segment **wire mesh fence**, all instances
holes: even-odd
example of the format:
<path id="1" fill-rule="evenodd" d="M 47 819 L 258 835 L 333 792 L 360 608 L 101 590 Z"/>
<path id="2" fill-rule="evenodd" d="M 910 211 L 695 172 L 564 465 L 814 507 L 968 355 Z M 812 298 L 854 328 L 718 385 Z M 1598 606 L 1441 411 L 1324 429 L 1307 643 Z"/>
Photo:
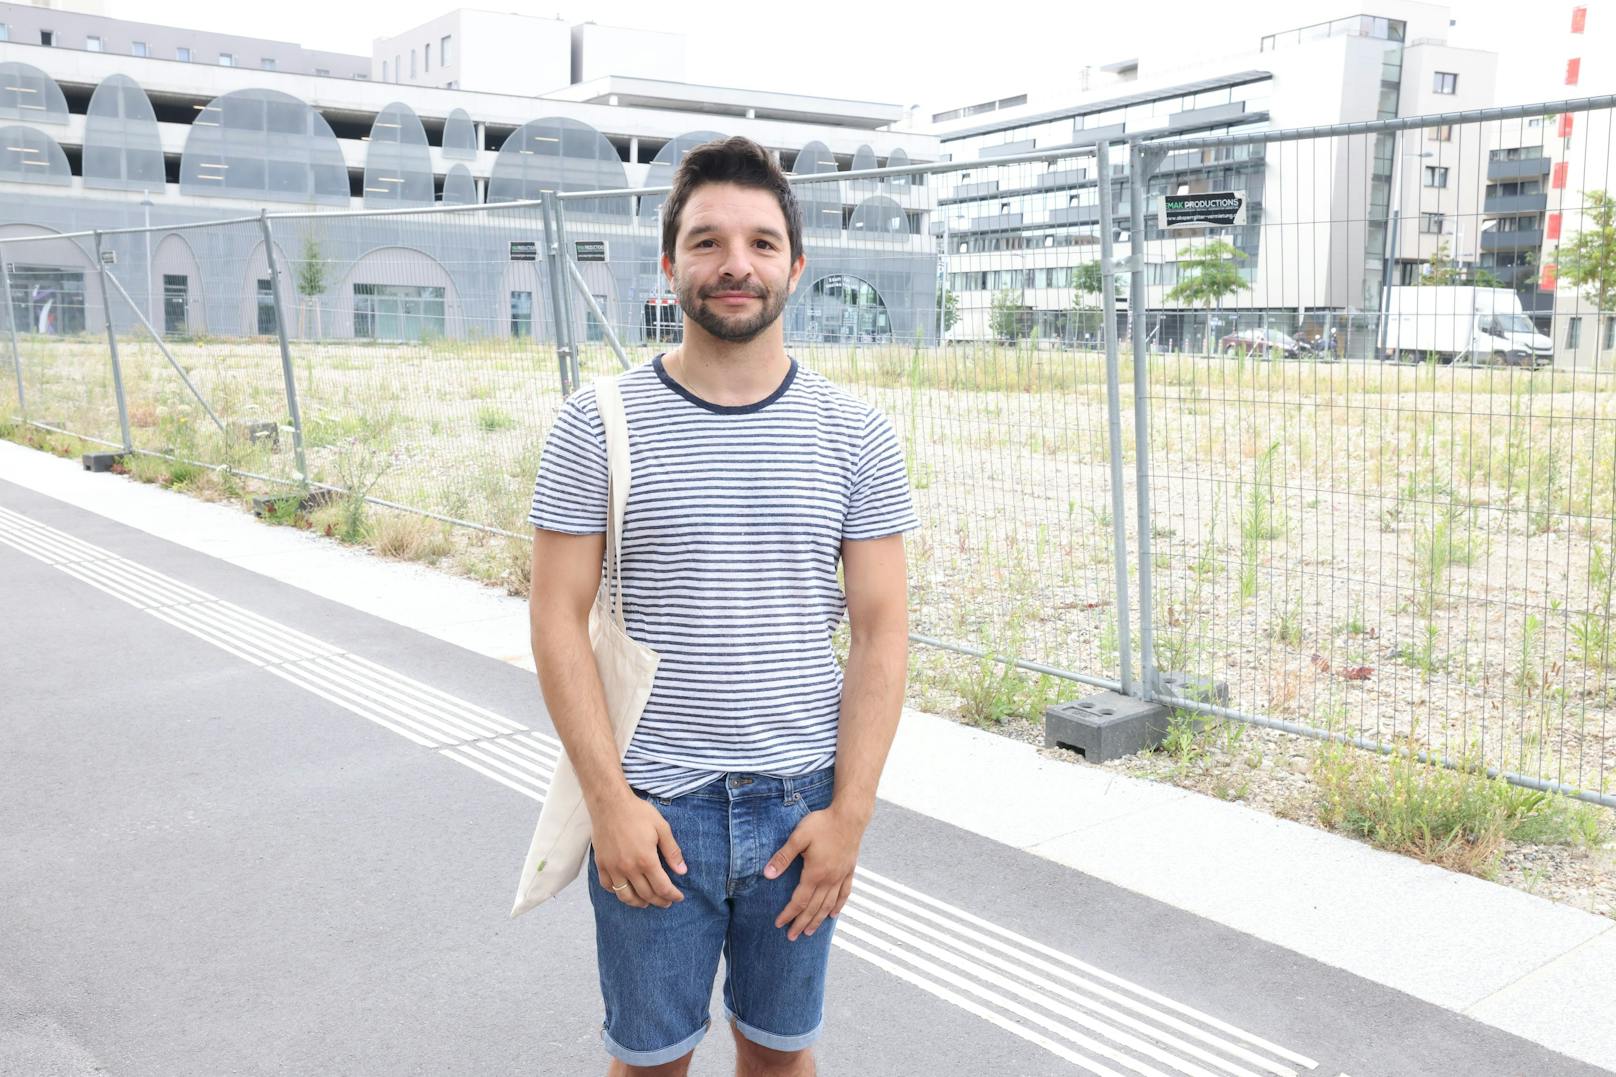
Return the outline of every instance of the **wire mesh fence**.
<path id="1" fill-rule="evenodd" d="M 1599 235 L 1594 215 L 1610 183 L 1611 109 L 1549 106 L 1535 112 L 1344 131 L 1169 142 L 1135 148 L 1152 203 L 1177 195 L 1234 190 L 1247 200 L 1245 221 L 1227 228 L 1163 229 L 1159 213 L 1146 215 L 1139 235 L 1149 334 L 1170 343 L 1148 355 L 1151 624 L 1155 665 L 1224 686 L 1230 712 L 1422 751 L 1534 781 L 1608 794 L 1616 760 L 1609 638 L 1616 454 L 1610 361 L 1575 345 L 1577 320 L 1612 319 L 1600 272 L 1553 273 L 1576 260 L 1543 236 Z M 1582 138 L 1574 156 L 1555 140 L 1574 123 Z"/>
<path id="2" fill-rule="evenodd" d="M 792 176 L 804 214 L 807 268 L 783 315 L 789 352 L 888 415 L 904 444 L 921 528 L 910 543 L 913 606 L 923 704 L 933 663 L 970 717 L 999 718 L 998 662 L 1036 670 L 1050 701 L 1094 685 L 1293 730 L 1412 748 L 1608 799 L 1616 754 L 1609 615 L 1616 586 L 1616 434 L 1609 397 L 1616 342 L 1616 235 L 1610 217 L 1612 102 L 1606 100 L 1238 137 L 1118 140 L 1036 154 L 842 173 L 828 154 L 803 151 Z M 282 214 L 188 226 L 0 239 L 10 309 L 0 401 L 14 415 L 100 441 L 268 478 L 294 493 L 304 482 L 520 540 L 542 439 L 568 391 L 677 344 L 684 317 L 659 259 L 664 187 L 425 210 Z M 1168 205 L 1228 192 L 1241 202 L 1233 221 L 1167 228 Z"/>

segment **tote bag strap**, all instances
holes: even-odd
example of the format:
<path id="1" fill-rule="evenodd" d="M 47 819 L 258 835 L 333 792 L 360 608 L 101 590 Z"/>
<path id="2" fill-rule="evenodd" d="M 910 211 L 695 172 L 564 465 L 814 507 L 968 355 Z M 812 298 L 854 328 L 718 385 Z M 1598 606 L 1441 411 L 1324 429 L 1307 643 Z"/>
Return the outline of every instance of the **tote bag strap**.
<path id="1" fill-rule="evenodd" d="M 604 376 L 595 381 L 597 408 L 603 423 L 607 445 L 608 473 L 608 519 L 607 523 L 605 584 L 611 597 L 612 616 L 620 627 L 625 627 L 622 603 L 622 586 L 620 565 L 622 532 L 631 479 L 628 438 L 628 428 L 617 376 Z"/>

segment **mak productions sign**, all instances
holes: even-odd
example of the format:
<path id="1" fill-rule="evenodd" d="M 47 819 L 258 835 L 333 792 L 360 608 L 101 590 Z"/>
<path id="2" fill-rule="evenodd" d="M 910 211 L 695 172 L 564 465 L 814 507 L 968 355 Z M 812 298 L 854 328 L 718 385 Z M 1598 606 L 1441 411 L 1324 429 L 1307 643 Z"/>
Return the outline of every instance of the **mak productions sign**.
<path id="1" fill-rule="evenodd" d="M 1160 205 L 1158 222 L 1160 228 L 1212 227 L 1237 225 L 1245 222 L 1245 199 L 1234 192 L 1205 192 L 1194 194 L 1176 194 L 1163 196 Z"/>

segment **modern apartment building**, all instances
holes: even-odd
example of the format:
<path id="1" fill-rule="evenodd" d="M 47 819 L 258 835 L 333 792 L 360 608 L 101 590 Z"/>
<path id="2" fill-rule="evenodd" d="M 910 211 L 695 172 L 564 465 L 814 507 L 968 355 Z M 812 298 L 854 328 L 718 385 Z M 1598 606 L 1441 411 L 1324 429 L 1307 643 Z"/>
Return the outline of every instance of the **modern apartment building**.
<path id="1" fill-rule="evenodd" d="M 1061 163 L 1029 181 L 1026 166 L 995 166 L 998 157 L 1136 134 L 1149 138 L 1228 134 L 1418 115 L 1493 104 L 1496 55 L 1447 45 L 1447 7 L 1388 0 L 1377 14 L 1359 14 L 1263 36 L 1254 52 L 1187 67 L 1153 71 L 1148 55 L 1088 72 L 1091 89 L 1058 104 L 1017 94 L 933 116 L 943 151 L 956 161 L 980 160 L 942 200 L 947 213 L 932 229 L 945 237 L 949 285 L 964 313 L 952 336 L 989 336 L 995 298 L 1010 288 L 1042 335 L 1071 335 L 1074 274 L 1099 256 L 1099 183 L 1089 168 Z M 1148 222 L 1140 247 L 1146 262 L 1151 339 L 1165 346 L 1202 340 L 1210 316 L 1218 329 L 1253 323 L 1319 335 L 1337 323 L 1371 325 L 1387 280 L 1411 279 L 1445 241 L 1449 253 L 1473 268 L 1479 262 L 1485 169 L 1458 166 L 1457 148 L 1411 135 L 1381 134 L 1316 142 L 1307 148 L 1246 146 L 1168 155 L 1148 182 Z M 1153 214 L 1162 195 L 1234 190 L 1247 200 L 1245 223 L 1220 233 L 1245 255 L 1240 270 L 1247 286 L 1211 315 L 1167 298 L 1182 276 L 1180 252 L 1195 241 L 1157 229 Z M 1361 355 L 1373 351 L 1373 333 L 1362 332 L 1354 349 Z M 1118 258 L 1130 254 L 1134 238 L 1119 233 Z M 1123 221 L 1129 201 L 1122 183 L 1116 210 Z"/>
<path id="2" fill-rule="evenodd" d="M 270 210 L 398 209 L 536 198 L 541 192 L 622 189 L 667 183 L 681 154 L 707 138 L 741 133 L 770 148 L 789 170 L 816 173 L 938 157 L 935 136 L 889 129 L 907 114 L 901 106 L 688 84 L 668 78 L 682 69 L 655 49 L 666 36 L 461 10 L 377 43 L 372 57 L 336 56 L 275 42 L 259 42 L 0 2 L 0 237 L 235 218 Z M 544 262 L 512 261 L 511 241 L 537 238 L 537 215 L 528 212 L 522 238 L 509 234 L 517 214 L 434 216 L 434 226 L 331 225 L 323 247 L 325 331 L 385 337 L 443 333 L 548 334 L 550 323 Z M 806 195 L 810 270 L 788 312 L 788 324 L 799 336 L 909 337 L 933 324 L 936 264 L 924 187 L 825 182 Z M 177 230 L 139 242 L 112 236 L 118 282 L 149 305 L 148 318 L 166 332 L 250 333 L 274 330 L 253 295 L 269 291 L 268 259 L 252 228 L 241 228 L 226 243 Z M 669 298 L 657 267 L 658 197 L 577 203 L 568 239 L 604 238 L 609 259 L 584 265 L 591 294 L 620 329 L 658 334 Z M 94 331 L 100 312 L 98 272 L 84 245 L 63 240 L 9 247 L 5 253 L 18 325 L 48 332 Z M 575 302 L 579 332 L 598 336 L 602 327 Z M 512 41 L 548 43 L 531 57 L 510 52 Z M 300 251 L 276 251 L 283 275 Z"/>

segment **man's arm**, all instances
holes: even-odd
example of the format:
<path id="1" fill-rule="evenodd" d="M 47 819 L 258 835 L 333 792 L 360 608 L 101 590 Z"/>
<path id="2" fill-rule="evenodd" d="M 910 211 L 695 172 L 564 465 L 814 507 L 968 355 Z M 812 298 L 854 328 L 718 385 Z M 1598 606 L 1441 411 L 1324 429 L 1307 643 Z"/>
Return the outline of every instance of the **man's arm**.
<path id="1" fill-rule="evenodd" d="M 664 907 L 683 898 L 662 869 L 658 852 L 681 874 L 685 865 L 669 828 L 655 808 L 635 797 L 627 783 L 606 710 L 604 692 L 588 634 L 588 619 L 599 587 L 605 535 L 573 535 L 536 528 L 531 567 L 530 604 L 531 643 L 543 700 L 576 774 L 591 818 L 597 866 L 603 885 L 612 888 L 626 882 L 630 886 L 617 894 L 630 905 L 654 904 Z"/>
<path id="2" fill-rule="evenodd" d="M 842 542 L 843 565 L 851 633 L 839 721 L 835 789 L 831 806 L 804 819 L 764 870 L 770 879 L 784 871 L 799 853 L 804 857 L 802 880 L 775 926 L 789 925 L 788 934 L 793 941 L 802 933 L 811 935 L 827 916 L 839 915 L 848 898 L 862 835 L 873 814 L 878 784 L 901 714 L 907 672 L 908 606 L 905 553 L 901 533 L 877 539 Z"/>

